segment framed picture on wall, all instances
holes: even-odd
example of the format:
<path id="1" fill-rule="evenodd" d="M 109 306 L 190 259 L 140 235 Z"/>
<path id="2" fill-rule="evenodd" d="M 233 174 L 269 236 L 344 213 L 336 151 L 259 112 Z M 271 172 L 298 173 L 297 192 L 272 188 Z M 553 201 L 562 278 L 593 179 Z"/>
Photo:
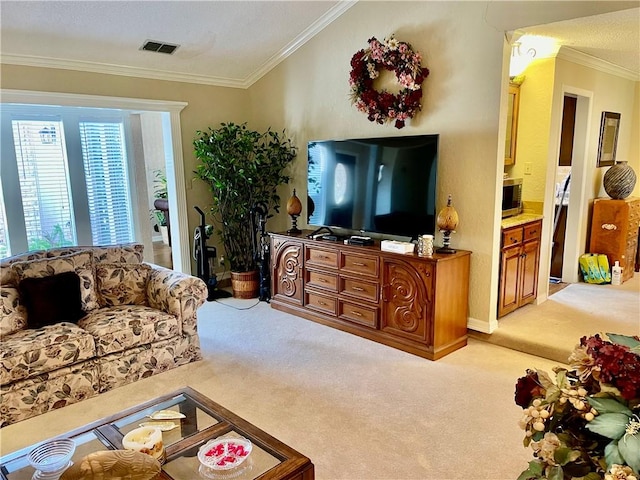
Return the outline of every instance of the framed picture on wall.
<path id="1" fill-rule="evenodd" d="M 597 167 L 605 167 L 614 165 L 615 161 L 619 126 L 621 114 L 619 113 L 602 111 L 599 143 L 597 159 Z"/>

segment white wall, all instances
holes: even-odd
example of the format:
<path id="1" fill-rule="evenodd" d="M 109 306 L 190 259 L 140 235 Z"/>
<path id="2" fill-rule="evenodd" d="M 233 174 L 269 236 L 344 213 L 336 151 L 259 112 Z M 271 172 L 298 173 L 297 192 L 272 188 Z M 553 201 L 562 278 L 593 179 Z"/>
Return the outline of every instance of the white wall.
<path id="1" fill-rule="evenodd" d="M 535 25 L 541 9 L 522 9 L 514 2 L 359 2 L 312 40 L 250 88 L 253 126 L 285 128 L 301 150 L 295 163 L 291 185 L 281 189 L 281 196 L 286 199 L 294 186 L 302 198 L 306 191 L 306 144 L 309 140 L 440 133 L 438 210 L 443 207 L 450 192 L 460 216 L 460 224 L 452 239 L 453 247 L 472 250 L 469 326 L 482 331 L 490 331 L 496 327 L 497 282 L 498 276 L 501 183 L 503 164 L 508 76 L 504 68 L 510 52 L 501 25 L 520 26 Z M 349 103 L 349 60 L 355 52 L 367 46 L 367 39 L 374 35 L 381 40 L 393 32 L 399 40 L 408 42 L 424 56 L 423 65 L 432 71 L 424 84 L 423 111 L 402 130 L 371 123 Z M 552 87 L 563 81 L 563 77 L 554 79 L 554 62 L 548 59 L 537 66 L 551 84 L 539 84 L 543 97 L 531 102 L 542 101 L 543 107 L 536 121 L 539 132 L 527 125 L 525 137 L 537 138 L 536 151 L 522 154 L 533 162 L 535 182 L 531 192 L 531 198 L 542 202 L 546 194 L 545 183 L 549 150 L 556 147 L 552 132 L 555 92 Z M 290 226 L 287 216 L 281 215 L 269 223 L 270 230 L 284 230 Z M 558 6 L 575 10 L 563 18 L 581 16 L 577 12 L 586 5 L 577 3 Z M 548 233 L 553 214 L 551 210 L 545 217 L 545 228 Z M 549 16 L 557 3 L 542 12 Z M 624 142 L 629 143 L 628 133 L 621 133 Z M 628 106 L 633 105 L 633 97 L 627 97 Z M 304 212 L 299 223 L 304 226 Z"/>
<path id="2" fill-rule="evenodd" d="M 452 239 L 452 247 L 472 250 L 470 316 L 480 322 L 487 331 L 490 321 L 496 319 L 499 214 L 496 210 L 498 180 L 502 178 L 502 165 L 498 164 L 498 145 L 504 146 L 504 136 L 498 139 L 502 95 L 506 95 L 507 79 L 503 73 L 504 33 L 485 22 L 486 4 L 478 2 L 360 2 L 256 84 L 250 90 L 255 125 L 285 127 L 302 151 L 296 160 L 291 188 L 295 187 L 300 197 L 306 194 L 306 145 L 308 140 L 440 133 L 438 184 L 438 210 L 446 204 L 447 195 L 451 194 L 461 222 Z M 366 48 L 369 37 L 375 36 L 381 40 L 394 32 L 400 41 L 406 41 L 423 55 L 423 65 L 432 71 L 424 84 L 423 111 L 401 131 L 390 125 L 381 126 L 370 122 L 350 104 L 348 80 L 351 56 L 360 49 Z M 287 218 L 282 216 L 269 225 L 272 230 L 287 229 Z M 442 239 L 438 235 L 436 243 L 441 245 Z"/>

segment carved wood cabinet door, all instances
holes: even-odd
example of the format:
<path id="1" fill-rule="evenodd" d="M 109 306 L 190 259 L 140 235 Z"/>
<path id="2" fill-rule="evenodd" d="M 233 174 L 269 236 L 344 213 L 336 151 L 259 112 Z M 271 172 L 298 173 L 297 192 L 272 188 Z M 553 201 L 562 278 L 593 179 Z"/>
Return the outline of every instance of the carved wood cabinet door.
<path id="1" fill-rule="evenodd" d="M 303 243 L 292 241 L 282 241 L 278 239 L 272 239 L 272 250 L 271 255 L 273 268 L 272 283 L 272 297 L 299 305 L 303 305 L 303 279 L 302 273 L 303 251 Z"/>
<path id="2" fill-rule="evenodd" d="M 425 344 L 431 343 L 432 335 L 430 328 L 431 322 L 427 320 L 432 316 L 433 292 L 433 266 L 428 263 L 421 263 L 414 265 L 410 263 L 385 259 L 383 265 L 382 310 L 383 309 L 381 330 L 397 336 L 416 341 Z"/>

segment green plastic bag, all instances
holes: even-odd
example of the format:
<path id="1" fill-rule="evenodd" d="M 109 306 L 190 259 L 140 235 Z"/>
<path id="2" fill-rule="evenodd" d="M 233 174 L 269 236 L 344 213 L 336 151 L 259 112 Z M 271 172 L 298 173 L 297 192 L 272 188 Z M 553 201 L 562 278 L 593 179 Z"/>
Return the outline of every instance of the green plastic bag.
<path id="1" fill-rule="evenodd" d="M 591 253 L 587 253 L 580 256 L 579 263 L 583 278 L 586 283 L 597 284 L 606 284 L 611 282 L 611 276 L 607 256 L 603 254 Z"/>

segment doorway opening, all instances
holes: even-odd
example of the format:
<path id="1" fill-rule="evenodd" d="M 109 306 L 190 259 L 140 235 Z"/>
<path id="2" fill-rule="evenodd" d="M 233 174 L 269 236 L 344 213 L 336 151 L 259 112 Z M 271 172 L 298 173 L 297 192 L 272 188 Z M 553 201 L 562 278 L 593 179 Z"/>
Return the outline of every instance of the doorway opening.
<path id="1" fill-rule="evenodd" d="M 560 136 L 560 149 L 556 168 L 553 227 L 549 288 L 550 296 L 568 284 L 562 281 L 564 246 L 566 234 L 567 214 L 570 196 L 571 170 L 575 129 L 577 97 L 573 95 L 565 94 L 563 101 L 562 126 Z"/>
<path id="2" fill-rule="evenodd" d="M 564 87 L 562 94 L 562 113 L 561 130 L 559 134 L 559 152 L 554 171 L 554 183 L 547 196 L 554 207 L 552 239 L 550 246 L 549 292 L 551 294 L 567 284 L 579 282 L 579 258 L 585 247 L 585 228 L 582 224 L 582 219 L 586 195 L 587 159 L 587 146 L 591 100 L 590 92 Z"/>

